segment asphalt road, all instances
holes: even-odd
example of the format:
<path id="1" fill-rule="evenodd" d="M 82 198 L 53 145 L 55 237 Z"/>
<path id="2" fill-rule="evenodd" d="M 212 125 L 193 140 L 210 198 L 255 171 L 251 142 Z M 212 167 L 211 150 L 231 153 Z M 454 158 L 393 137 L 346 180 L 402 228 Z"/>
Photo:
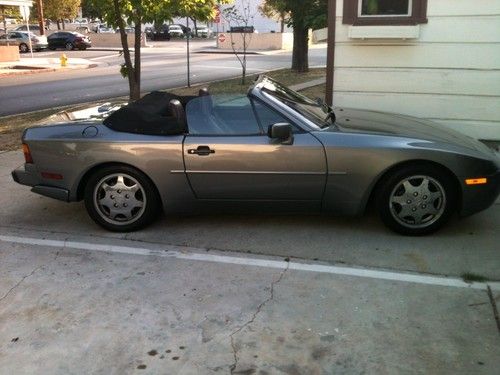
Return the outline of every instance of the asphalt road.
<path id="1" fill-rule="evenodd" d="M 90 69 L 41 73 L 0 78 L 0 116 L 16 114 L 59 106 L 128 95 L 128 81 L 120 76 L 119 68 L 124 59 L 118 52 L 86 50 L 64 52 L 70 57 L 86 58 L 99 65 Z M 185 86 L 187 81 L 186 72 L 186 57 L 185 44 L 181 42 L 165 42 L 164 46 L 142 50 L 142 92 L 148 92 L 154 90 Z M 241 69 L 239 63 L 233 54 L 209 54 L 196 52 L 210 46 L 214 41 L 193 43 L 191 59 L 191 80 L 192 84 L 239 76 Z M 248 72 L 253 73 L 282 68 L 290 66 L 291 52 L 268 55 L 249 55 L 248 60 Z M 326 48 L 315 48 L 310 51 L 310 66 L 324 65 L 326 60 Z M 63 51 L 37 53 L 35 57 L 59 57 Z"/>

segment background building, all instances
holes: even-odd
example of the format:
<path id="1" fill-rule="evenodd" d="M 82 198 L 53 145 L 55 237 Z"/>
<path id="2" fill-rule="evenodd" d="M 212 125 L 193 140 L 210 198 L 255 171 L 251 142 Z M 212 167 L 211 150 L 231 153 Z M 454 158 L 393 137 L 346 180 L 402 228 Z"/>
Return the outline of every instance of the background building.
<path id="1" fill-rule="evenodd" d="M 337 7 L 335 49 L 334 104 L 340 106 L 359 107 L 407 114 L 429 119 L 480 139 L 500 139 L 500 0 L 469 1 L 471 0 L 337 0 Z"/>

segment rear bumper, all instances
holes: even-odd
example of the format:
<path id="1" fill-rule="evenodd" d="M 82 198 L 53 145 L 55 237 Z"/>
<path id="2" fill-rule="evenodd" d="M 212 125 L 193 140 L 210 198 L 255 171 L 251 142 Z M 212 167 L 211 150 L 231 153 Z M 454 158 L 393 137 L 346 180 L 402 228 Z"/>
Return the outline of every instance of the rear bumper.
<path id="1" fill-rule="evenodd" d="M 32 165 L 28 164 L 24 168 L 22 167 L 18 168 L 11 172 L 12 177 L 14 181 L 20 184 L 32 187 L 31 191 L 41 195 L 45 196 L 59 200 L 69 202 L 69 190 L 53 186 L 43 185 L 38 176 L 38 173 L 31 169 L 35 168 Z"/>
<path id="2" fill-rule="evenodd" d="M 488 182 L 482 185 L 463 185 L 462 190 L 462 208 L 460 212 L 461 216 L 468 216 L 486 209 L 494 203 L 500 194 L 500 169 L 494 175 L 487 176 Z"/>

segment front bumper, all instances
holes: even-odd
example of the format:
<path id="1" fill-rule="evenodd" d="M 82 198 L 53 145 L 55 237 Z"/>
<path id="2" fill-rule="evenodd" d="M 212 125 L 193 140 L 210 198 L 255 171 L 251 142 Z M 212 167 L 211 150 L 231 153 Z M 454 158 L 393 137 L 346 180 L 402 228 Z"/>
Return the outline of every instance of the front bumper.
<path id="1" fill-rule="evenodd" d="M 496 173 L 489 176 L 486 176 L 488 181 L 486 184 L 480 185 L 463 185 L 462 190 L 462 208 L 460 212 L 461 216 L 468 216 L 486 209 L 494 203 L 500 194 L 500 169 Z"/>
<path id="2" fill-rule="evenodd" d="M 24 168 L 22 167 L 18 168 L 11 172 L 12 177 L 14 181 L 20 184 L 32 187 L 31 191 L 44 196 L 67 202 L 69 202 L 69 190 L 57 187 L 50 186 L 48 185 L 44 185 L 38 176 L 38 173 L 34 170 L 34 166 L 30 164 L 26 164 Z"/>

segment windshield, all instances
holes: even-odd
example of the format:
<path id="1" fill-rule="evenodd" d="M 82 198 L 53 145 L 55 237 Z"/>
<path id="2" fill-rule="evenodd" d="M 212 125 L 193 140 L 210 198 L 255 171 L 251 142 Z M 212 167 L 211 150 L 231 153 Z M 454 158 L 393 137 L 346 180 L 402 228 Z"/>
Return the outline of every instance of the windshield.
<path id="1" fill-rule="evenodd" d="M 278 82 L 267 77 L 263 79 L 264 85 L 262 89 L 264 92 L 269 94 L 283 103 L 292 108 L 296 111 L 319 127 L 322 128 L 329 126 L 334 122 L 334 115 L 332 110 L 327 104 L 316 102 L 301 94 L 284 86 Z"/>

